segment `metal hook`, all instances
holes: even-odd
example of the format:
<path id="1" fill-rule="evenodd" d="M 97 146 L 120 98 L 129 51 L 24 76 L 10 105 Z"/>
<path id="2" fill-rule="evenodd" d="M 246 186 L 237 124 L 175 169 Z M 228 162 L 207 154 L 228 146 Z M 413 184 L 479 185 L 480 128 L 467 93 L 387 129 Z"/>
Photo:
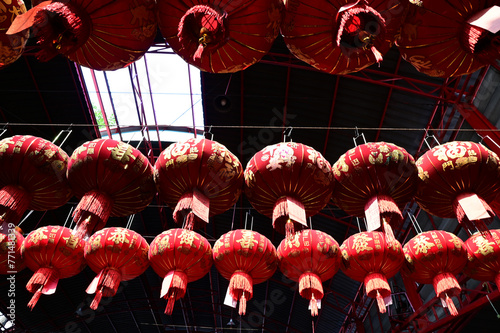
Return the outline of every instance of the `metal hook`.
<path id="1" fill-rule="evenodd" d="M 426 135 L 424 139 L 424 141 L 426 144 L 429 150 L 433 148 L 432 147 L 430 143 L 429 144 L 428 139 L 434 139 L 435 143 L 437 143 L 437 145 L 440 145 L 440 143 L 434 135 L 429 135 L 427 129 L 425 131 Z"/>
<path id="2" fill-rule="evenodd" d="M 1 138 L 6 131 L 7 131 L 7 127 L 9 123 L 6 123 L 1 130 L 0 136 Z"/>
<path id="3" fill-rule="evenodd" d="M 354 146 L 357 147 L 358 145 L 357 140 L 361 137 L 363 141 L 364 144 L 366 144 L 366 140 L 364 134 L 365 133 L 361 133 L 360 135 L 357 125 L 355 128 L 355 136 L 353 138 Z"/>
<path id="4" fill-rule="evenodd" d="M 63 146 L 65 142 L 71 134 L 73 130 L 71 129 L 73 125 L 72 123 L 66 130 L 61 130 L 57 136 L 52 140 L 52 143 L 55 144 L 56 142 L 63 133 L 67 133 L 66 135 L 60 144 L 57 145 L 61 147 Z M 1 133 L 0 135 L 1 137 Z M 2 133 L 3 135 L 3 132 Z"/>
<path id="5" fill-rule="evenodd" d="M 293 127 L 288 127 L 283 130 L 283 136 L 284 142 L 288 142 L 287 141 L 288 138 L 289 142 L 292 142 L 291 134 L 293 129 Z"/>
<path id="6" fill-rule="evenodd" d="M 203 133 L 203 137 L 206 137 L 207 134 L 210 134 L 211 135 L 210 140 L 213 141 L 213 136 L 215 135 L 211 132 L 212 130 L 212 125 L 210 125 L 208 131 L 206 131 Z"/>

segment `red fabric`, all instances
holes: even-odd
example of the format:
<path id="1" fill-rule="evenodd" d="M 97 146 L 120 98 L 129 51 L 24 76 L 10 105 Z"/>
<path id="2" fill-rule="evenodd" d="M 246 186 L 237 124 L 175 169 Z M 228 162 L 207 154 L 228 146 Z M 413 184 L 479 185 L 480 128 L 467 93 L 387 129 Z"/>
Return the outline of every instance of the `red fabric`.
<path id="1" fill-rule="evenodd" d="M 497 286 L 500 290 L 500 285 L 498 285 L 498 278 L 500 275 L 500 230 L 490 230 L 490 235 L 484 235 L 480 233 L 475 234 L 465 241 L 468 257 L 467 263 L 463 271 L 470 277 L 476 280 L 483 281 L 489 281 L 497 283 Z"/>
<path id="2" fill-rule="evenodd" d="M 199 192 L 202 196 L 208 198 L 209 216 L 220 214 L 231 208 L 238 199 L 242 190 L 243 180 L 243 169 L 237 157 L 224 146 L 214 141 L 201 138 L 194 139 L 172 144 L 161 153 L 155 164 L 155 179 L 161 198 L 174 210 L 174 219 L 180 224 L 184 215 L 193 208 L 191 199 L 195 190 Z M 199 221 L 195 224 L 195 228 L 203 224 Z M 196 207 L 202 211 L 207 208 Z"/>
<path id="3" fill-rule="evenodd" d="M 92 216 L 90 220 L 89 231 L 96 230 L 103 227 L 109 215 L 109 205 L 112 204 L 110 216 L 127 216 L 139 212 L 149 205 L 156 193 L 156 189 L 153 177 L 153 167 L 142 153 L 128 144 L 110 139 L 97 139 L 85 143 L 74 151 L 69 162 L 67 174 L 69 182 L 75 193 L 76 197 L 80 198 L 85 197 L 79 203 L 73 214 L 76 223 L 82 223 L 88 216 Z M 110 202 L 106 200 L 98 200 L 96 207 L 92 203 L 99 198 L 98 192 L 102 192 L 102 198 L 109 198 Z"/>
<path id="4" fill-rule="evenodd" d="M 401 210 L 414 196 L 418 179 L 417 174 L 418 172 L 413 158 L 405 149 L 390 143 L 382 142 L 374 142 L 360 145 L 348 151 L 339 158 L 332 167 L 333 172 L 336 182 L 332 198 L 335 204 L 347 213 L 359 217 L 365 217 L 365 208 L 372 198 L 376 196 L 379 202 L 378 212 L 381 218 L 385 218 L 395 228 L 402 220 Z"/>
<path id="5" fill-rule="evenodd" d="M 171 48 L 187 62 L 205 71 L 215 73 L 225 73 L 241 71 L 260 60 L 270 49 L 279 32 L 283 8 L 281 0 L 243 0 L 235 3 L 230 0 L 214 1 L 205 1 L 197 0 L 190 2 L 178 0 L 158 2 L 159 18 L 159 26 L 162 34 Z M 217 32 L 213 35 L 212 24 L 207 26 L 208 21 L 217 22 Z M 212 31 L 206 34 L 210 41 L 203 39 L 202 27 Z"/>
<path id="6" fill-rule="evenodd" d="M 359 71 L 381 60 L 382 55 L 389 51 L 399 30 L 401 21 L 404 14 L 403 1 L 393 1 L 390 7 L 386 1 L 380 0 L 359 1 L 355 3 L 350 0 L 317 0 L 313 3 L 305 0 L 287 1 L 285 15 L 281 29 L 282 34 L 289 49 L 294 56 L 319 70 L 332 74 L 345 74 Z"/>
<path id="7" fill-rule="evenodd" d="M 437 296 L 447 303 L 450 311 L 452 315 L 456 315 L 456 309 L 449 298 L 459 293 L 460 287 L 455 277 L 458 273 L 462 271 L 467 262 L 467 252 L 466 247 L 463 241 L 453 234 L 445 231 L 435 230 L 419 234 L 406 243 L 403 249 L 406 258 L 405 263 L 402 269 L 402 273 L 419 283 L 424 284 L 433 284 Z"/>
<path id="8" fill-rule="evenodd" d="M 95 273 L 99 273 L 103 270 L 110 268 L 117 270 L 121 276 L 121 281 L 125 281 L 133 279 L 143 273 L 149 265 L 148 256 L 149 245 L 141 235 L 134 231 L 128 229 L 116 227 L 111 227 L 100 230 L 91 236 L 87 241 L 85 248 L 85 259 L 88 265 Z"/>
<path id="9" fill-rule="evenodd" d="M 78 237 L 73 236 L 70 229 L 60 226 L 45 226 L 32 231 L 25 239 L 22 246 L 21 251 L 22 256 L 27 267 L 36 273 L 28 283 L 27 288 L 30 292 L 52 293 L 46 289 L 47 285 L 51 280 L 51 276 L 55 279 L 52 287 L 55 289 L 58 279 L 67 278 L 71 277 L 82 271 L 85 266 L 84 253 L 85 241 Z M 34 306 L 41 293 L 34 295 L 33 301 L 30 305 Z"/>
<path id="10" fill-rule="evenodd" d="M 81 65 L 98 70 L 113 70 L 125 67 L 142 56 L 150 46 L 156 36 L 157 24 L 155 0 L 134 0 L 116 1 L 108 0 L 96 2 L 89 0 L 79 0 L 67 2 L 53 0 L 44 2 L 27 12 L 25 16 L 32 16 L 31 20 L 18 25 L 22 28 L 27 29 L 32 28 L 43 50 L 41 56 L 41 60 L 47 60 L 59 53 Z M 25 17 L 21 16 L 17 20 L 26 21 Z"/>
<path id="11" fill-rule="evenodd" d="M 273 219 L 273 226 L 279 233 L 284 233 L 287 218 L 279 219 L 279 216 L 273 214 L 273 210 L 277 202 L 283 197 L 290 197 L 302 204 L 307 217 L 314 215 L 320 211 L 330 200 L 333 186 L 333 178 L 330 164 L 319 152 L 308 146 L 299 143 L 285 142 L 268 146 L 254 155 L 247 165 L 245 172 L 245 193 L 254 208 L 261 213 Z M 301 229 L 300 223 L 293 221 L 297 230 Z"/>
<path id="12" fill-rule="evenodd" d="M 478 143 L 457 141 L 447 143 L 433 148 L 420 157 L 416 163 L 419 171 L 419 179 L 418 189 L 415 197 L 419 205 L 429 213 L 444 218 L 456 218 L 455 203 L 458 196 L 464 193 L 476 194 L 487 203 L 491 203 L 499 192 L 500 186 L 500 161 L 495 153 Z"/>
<path id="13" fill-rule="evenodd" d="M 8 137 L 0 141 L 0 187 L 11 186 L 10 190 L 6 189 L 0 192 L 0 215 L 5 214 L 5 222 L 17 224 L 26 210 L 29 209 L 41 211 L 55 209 L 65 204 L 72 195 L 66 176 L 66 172 L 68 161 L 68 155 L 57 146 L 44 139 L 32 136 L 18 136 Z M 20 199 L 16 198 L 24 194 L 30 196 Z M 11 202 L 13 198 L 22 202 L 17 203 Z M 14 188 L 20 188 L 19 192 Z"/>
<path id="14" fill-rule="evenodd" d="M 467 22 L 475 13 L 499 3 L 495 0 L 461 0 L 437 1 L 423 0 L 419 6 L 409 3 L 409 10 L 401 29 L 401 33 L 397 41 L 401 54 L 405 60 L 409 61 L 417 70 L 428 75 L 438 77 L 446 77 L 457 76 L 471 73 L 495 61 L 499 56 L 498 51 L 495 47 L 492 33 L 479 37 L 475 28 L 470 26 Z M 482 40 L 479 44 L 478 39 Z"/>
<path id="15" fill-rule="evenodd" d="M 266 281 L 273 275 L 278 265 L 278 258 L 276 250 L 271 241 L 264 236 L 254 231 L 237 229 L 229 232 L 221 236 L 216 242 L 213 248 L 213 257 L 215 266 L 221 275 L 229 281 L 235 272 L 246 273 L 251 277 L 253 284 L 258 284 Z M 250 300 L 253 293 L 246 292 L 245 297 L 246 301 Z"/>
<path id="16" fill-rule="evenodd" d="M 365 282 L 366 292 L 369 297 L 377 298 L 379 293 L 384 298 L 390 295 L 390 289 L 384 280 L 392 277 L 400 270 L 404 263 L 404 259 L 403 250 L 401 244 L 396 240 L 390 243 L 387 242 L 384 234 L 380 232 L 362 232 L 353 235 L 346 239 L 340 248 L 342 255 L 342 260 L 341 269 L 347 276 L 354 280 L 361 282 Z M 386 310 L 384 306 L 380 311 Z"/>
<path id="17" fill-rule="evenodd" d="M 26 8 L 22 0 L 13 0 L 15 1 L 2 2 L 2 14 L 0 17 L 0 69 L 16 61 L 23 53 L 29 34 L 26 32 L 16 35 L 10 36 L 6 34 L 14 19 L 19 15 L 26 12 Z"/>
<path id="18" fill-rule="evenodd" d="M 15 230 L 13 233 L 9 234 L 0 233 L 0 275 L 11 274 L 7 272 L 19 272 L 25 268 L 26 266 L 21 256 L 21 247 L 24 240 L 23 235 L 19 231 Z M 10 266 L 11 263 L 14 266 Z"/>

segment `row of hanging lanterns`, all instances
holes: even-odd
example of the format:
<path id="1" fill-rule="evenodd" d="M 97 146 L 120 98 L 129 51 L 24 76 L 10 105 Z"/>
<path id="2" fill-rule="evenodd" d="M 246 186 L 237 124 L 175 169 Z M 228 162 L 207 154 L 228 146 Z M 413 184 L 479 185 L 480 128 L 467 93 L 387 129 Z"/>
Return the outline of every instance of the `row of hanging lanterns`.
<path id="1" fill-rule="evenodd" d="M 222 275 L 230 281 L 229 296 L 240 303 L 240 313 L 245 314 L 246 301 L 253 296 L 252 285 L 267 280 L 280 264 L 284 274 L 299 282 L 299 294 L 310 301 L 311 313 L 315 315 L 323 293 L 321 283 L 336 273 L 342 255 L 340 268 L 353 279 L 364 283 L 367 295 L 376 299 L 381 311 L 390 292 L 387 280 L 399 270 L 406 256 L 407 275 L 422 283 L 433 283 L 437 294 L 452 313 L 457 314 L 450 297 L 457 294 L 459 286 L 453 276 L 463 269 L 467 260 L 465 246 L 456 236 L 438 231 L 418 235 L 402 249 L 392 233 L 390 224 L 401 222 L 401 208 L 409 201 L 419 186 L 440 186 L 449 189 L 448 201 L 437 206 L 447 205 L 457 213 L 468 230 L 480 229 L 487 245 L 483 241 L 481 251 L 490 251 L 492 233 L 485 227 L 474 226 L 471 222 L 481 221 L 491 211 L 486 202 L 493 200 L 498 189 L 499 157 L 482 146 L 471 142 L 453 142 L 431 149 L 416 162 L 403 148 L 383 142 L 360 145 L 341 156 L 332 169 L 323 156 L 312 148 L 298 143 L 287 142 L 269 146 L 252 158 L 244 173 L 247 196 L 256 209 L 270 217 L 276 230 L 287 235 L 277 251 L 267 238 L 250 230 L 234 230 L 221 237 L 214 246 L 213 261 Z M 15 224 L 30 205 L 35 209 L 40 189 L 47 191 L 47 185 L 60 186 L 69 194 L 76 183 L 81 198 L 73 216 L 78 224 L 74 231 L 58 226 L 43 227 L 29 234 L 20 250 L 27 266 L 35 272 L 27 287 L 35 295 L 28 306 L 33 306 L 42 293 L 54 293 L 58 279 L 75 275 L 84 267 L 83 258 L 98 275 L 86 291 L 97 294 L 92 305 L 96 309 L 101 297 L 114 295 L 120 282 L 141 275 L 152 259 L 154 269 L 164 280 L 161 296 L 168 298 L 167 313 L 171 313 L 174 301 L 184 295 L 187 283 L 203 276 L 211 266 L 209 243 L 193 230 L 199 220 L 207 222 L 213 208 L 220 213 L 230 208 L 236 201 L 243 182 L 243 171 L 238 159 L 219 143 L 204 139 L 193 139 L 172 145 L 163 152 L 153 168 L 142 154 L 132 147 L 114 140 L 100 139 L 86 143 L 76 150 L 70 160 L 58 147 L 43 139 L 27 136 L 16 136 L 0 141 L 0 160 L 3 172 L 12 171 L 16 177 L 5 176 L 0 198 L 5 222 Z M 159 181 L 160 195 L 171 198 L 175 220 L 184 222 L 184 229 L 166 231 L 153 241 L 151 249 L 139 234 L 124 228 L 101 229 L 110 215 L 123 216 L 142 210 L 155 193 L 154 180 Z M 306 217 L 314 215 L 326 205 L 332 194 L 338 205 L 351 214 L 366 217 L 369 231 L 349 237 L 340 248 L 334 239 L 321 232 L 307 229 Z M 190 271 L 181 256 L 198 252 L 203 260 L 202 266 Z M 431 260 L 436 264 L 427 273 L 417 265 Z M 46 172 L 52 173 L 52 183 L 45 183 Z M 56 258 L 51 254 L 60 252 L 63 257 Z M 465 255 L 465 261 L 451 260 Z M 454 177 L 441 174 L 451 170 Z M 175 258 L 162 258 L 166 252 Z M 374 232 L 381 227 L 386 233 Z M 430 182 L 436 176 L 441 181 Z M 38 252 L 49 253 L 37 257 Z"/>
<path id="2" fill-rule="evenodd" d="M 112 70 L 122 68 L 139 59 L 153 43 L 158 27 L 169 46 L 187 62 L 207 72 L 224 73 L 240 71 L 257 62 L 268 52 L 280 31 L 290 51 L 294 56 L 321 71 L 333 74 L 345 74 L 359 71 L 381 60 L 394 43 L 398 45 L 403 57 L 418 70 L 430 76 L 447 77 L 468 74 L 494 62 L 500 57 L 498 27 L 500 8 L 495 0 L 470 0 L 465 3 L 460 0 L 441 2 L 425 0 L 397 1 L 379 0 L 323 0 L 319 1 L 301 0 L 286 1 L 278 0 L 242 0 L 236 5 L 229 0 L 219 1 L 194 1 L 189 4 L 178 0 L 144 0 L 106 1 L 97 5 L 88 0 L 78 1 L 35 1 L 34 7 L 27 12 L 21 0 L 10 3 L 13 15 L 0 26 L 0 41 L 5 48 L 0 55 L 0 67 L 16 60 L 20 55 L 30 31 L 41 49 L 37 56 L 41 60 L 48 60 L 58 54 L 86 67 L 99 70 Z"/>

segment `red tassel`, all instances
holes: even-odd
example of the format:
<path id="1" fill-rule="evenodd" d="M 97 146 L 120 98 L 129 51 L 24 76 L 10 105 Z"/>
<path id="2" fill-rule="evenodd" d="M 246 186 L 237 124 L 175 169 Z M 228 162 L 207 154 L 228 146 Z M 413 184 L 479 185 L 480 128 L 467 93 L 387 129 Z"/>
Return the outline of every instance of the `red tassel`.
<path id="1" fill-rule="evenodd" d="M 165 310 L 165 314 L 170 315 L 172 314 L 174 306 L 176 299 L 178 299 L 176 296 L 176 291 L 172 292 L 168 298 L 168 300 L 167 305 Z"/>
<path id="2" fill-rule="evenodd" d="M 376 298 L 380 314 L 381 313 L 386 313 L 386 306 L 384 300 L 382 296 L 379 292 L 377 289 L 377 291 Z"/>
<path id="3" fill-rule="evenodd" d="M 239 301 L 239 315 L 245 315 L 246 313 L 246 303 L 245 292 L 242 292 L 242 294 Z"/>
<path id="4" fill-rule="evenodd" d="M 437 296 L 443 299 L 449 295 L 453 296 L 458 294 L 461 290 L 461 288 L 457 280 L 453 274 L 449 273 L 442 273 L 437 275 L 433 279 L 433 285 Z"/>
<path id="5" fill-rule="evenodd" d="M 314 294 L 312 294 L 310 302 L 311 316 L 318 316 L 319 311 L 318 310 L 318 306 L 317 301 L 314 296 Z"/>
<path id="6" fill-rule="evenodd" d="M 94 310 L 96 310 L 98 307 L 103 295 L 102 288 L 98 290 L 97 289 L 96 294 L 91 304 L 90 303 L 90 308 Z"/>
<path id="7" fill-rule="evenodd" d="M 272 219 L 273 223 L 273 227 L 277 232 L 286 234 L 287 239 L 292 239 L 295 233 L 307 226 L 306 213 L 303 205 L 300 201 L 290 197 L 285 196 L 278 199 L 274 205 Z"/>
<path id="8" fill-rule="evenodd" d="M 44 287 L 40 286 L 39 290 L 36 291 L 27 305 L 32 311 L 33 308 L 37 303 L 42 293 L 41 290 Z"/>
<path id="9" fill-rule="evenodd" d="M 89 227 L 91 218 L 90 214 L 82 223 L 76 225 L 74 233 L 74 236 L 84 239 L 88 238 L 89 235 L 91 231 L 89 231 Z"/>
<path id="10" fill-rule="evenodd" d="M 190 212 L 187 214 L 186 221 L 185 229 L 191 230 L 191 232 L 194 228 L 195 220 L 195 216 L 193 212 Z"/>
<path id="11" fill-rule="evenodd" d="M 385 19 L 376 10 L 369 6 L 365 5 L 356 5 L 338 13 L 336 19 L 338 26 L 336 38 L 336 42 L 337 46 L 341 46 L 341 41 L 344 34 L 352 37 L 357 34 L 371 35 L 365 31 L 361 29 L 357 29 L 356 31 L 352 31 L 353 25 L 360 27 L 362 23 L 359 17 L 355 18 L 357 15 L 365 13 L 370 14 L 377 18 L 380 23 L 380 28 L 381 30 L 385 29 Z M 367 42 L 363 41 L 357 37 L 355 38 L 362 42 L 359 46 L 366 48 Z M 373 48 L 372 51 L 376 56 L 375 51 L 380 54 L 376 48 L 374 52 Z M 375 36 L 370 38 L 377 37 Z"/>
<path id="12" fill-rule="evenodd" d="M 205 51 L 205 46 L 202 44 L 200 44 L 197 49 L 193 56 L 193 60 L 196 61 L 200 60 L 202 56 L 204 49 Z"/>
<path id="13" fill-rule="evenodd" d="M 5 185 L 0 191 L 0 206 L 4 207 L 3 212 L 1 213 L 5 214 L 4 219 L 9 222 L 16 224 L 20 221 L 23 215 L 29 207 L 30 202 L 32 198 L 32 195 L 22 188 L 18 186 L 14 185 Z"/>
<path id="14" fill-rule="evenodd" d="M 294 227 L 294 223 L 289 219 L 288 219 L 285 225 L 285 230 L 286 238 L 287 240 L 291 240 L 293 239 L 295 234 Z"/>
<path id="15" fill-rule="evenodd" d="M 377 50 L 375 46 L 371 46 L 371 50 L 375 57 L 377 63 L 379 63 L 383 61 L 383 57 L 381 53 Z"/>
<path id="16" fill-rule="evenodd" d="M 307 272 L 302 274 L 299 278 L 299 294 L 304 298 L 310 300 L 311 314 L 313 316 L 317 316 L 318 314 L 317 299 L 323 299 L 324 293 L 321 280 L 317 274 L 311 272 Z"/>
<path id="17" fill-rule="evenodd" d="M 458 312 L 453 301 L 448 295 L 446 292 L 442 298 L 443 300 L 443 297 L 447 305 L 449 311 L 452 316 L 457 316 L 458 314 Z"/>
<path id="18" fill-rule="evenodd" d="M 193 194 L 192 192 L 188 192 L 184 194 L 183 194 L 179 200 L 174 210 L 173 215 L 175 222 L 179 224 L 183 222 L 183 218 L 186 210 L 190 212 L 192 211 L 193 198 Z"/>
<path id="19" fill-rule="evenodd" d="M 396 240 L 394 235 L 393 232 L 391 225 L 387 222 L 385 218 L 382 218 L 383 222 L 383 226 L 387 243 L 389 244 L 387 245 L 392 245 Z"/>
<path id="20" fill-rule="evenodd" d="M 99 191 L 89 191 L 82 197 L 73 214 L 73 219 L 78 225 L 86 220 L 91 216 L 92 216 L 86 228 L 87 233 L 98 231 L 98 227 L 103 227 L 106 223 L 111 213 L 112 207 L 112 199 L 106 194 Z"/>

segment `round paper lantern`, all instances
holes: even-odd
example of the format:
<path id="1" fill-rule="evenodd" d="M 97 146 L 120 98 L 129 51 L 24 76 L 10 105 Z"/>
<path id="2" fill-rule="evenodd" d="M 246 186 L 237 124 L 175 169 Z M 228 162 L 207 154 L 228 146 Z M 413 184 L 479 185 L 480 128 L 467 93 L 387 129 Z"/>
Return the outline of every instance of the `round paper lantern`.
<path id="1" fill-rule="evenodd" d="M 0 5 L 0 69 L 16 61 L 20 57 L 23 52 L 29 35 L 27 33 L 11 36 L 5 34 L 16 17 L 21 14 L 26 12 L 26 8 L 22 0 L 1 1 Z"/>
<path id="2" fill-rule="evenodd" d="M 158 275 L 163 278 L 163 282 L 160 296 L 168 300 L 168 302 L 165 313 L 171 315 L 175 301 L 185 296 L 188 281 L 192 282 L 201 278 L 207 274 L 212 266 L 213 262 L 211 245 L 206 238 L 193 231 L 185 229 L 170 229 L 157 236 L 150 245 L 148 257 L 150 261 L 151 266 Z"/>
<path id="3" fill-rule="evenodd" d="M 139 234 L 131 230 L 117 227 L 112 227 L 101 230 L 92 235 L 88 240 L 85 246 L 85 259 L 88 265 L 97 275 L 85 291 L 89 294 L 96 294 L 93 301 L 89 307 L 96 310 L 102 297 L 109 297 L 115 295 L 121 281 L 127 281 L 135 278 L 143 273 L 149 267 L 148 254 L 149 246 L 145 239 Z"/>
<path id="4" fill-rule="evenodd" d="M 55 209 L 65 204 L 73 194 L 66 179 L 66 172 L 68 161 L 68 155 L 57 146 L 46 140 L 38 137 L 18 135 L 0 140 L 0 218 L 7 223 L 17 224 L 27 209 L 41 211 Z"/>
<path id="5" fill-rule="evenodd" d="M 172 144 L 161 153 L 155 164 L 155 181 L 162 199 L 174 210 L 174 220 L 178 223 L 182 223 L 185 217 L 187 219 L 186 224 L 188 229 L 197 228 L 208 222 L 208 217 L 220 214 L 231 208 L 238 199 L 242 189 L 243 181 L 243 170 L 238 158 L 222 145 L 216 142 L 201 138 L 194 138 L 186 141 Z"/>
<path id="6" fill-rule="evenodd" d="M 485 224 L 492 222 L 494 214 L 488 203 L 494 200 L 500 188 L 500 167 L 497 155 L 480 144 L 470 142 L 454 141 L 432 148 L 416 161 L 420 179 L 416 196 L 417 203 L 428 213 L 444 218 L 458 218 L 459 223 L 473 233 L 476 228 L 484 232 L 488 229 Z"/>
<path id="7" fill-rule="evenodd" d="M 25 265 L 24 261 L 21 256 L 21 249 L 24 238 L 22 234 L 16 228 L 6 234 L 0 232 L 0 274 L 4 275 L 9 274 L 14 274 L 24 269 L 26 265 Z M 9 227 L 14 228 L 13 223 Z"/>
<path id="8" fill-rule="evenodd" d="M 317 0 L 313 2 L 304 0 L 285 1 L 286 7 L 285 16 L 281 30 L 288 48 L 294 56 L 319 70 L 332 74 L 345 74 L 359 71 L 377 62 L 382 61 L 382 57 L 391 47 L 400 26 L 404 11 L 402 1 L 397 0 L 389 2 L 381 0 L 365 0 L 354 2 L 346 0 Z"/>
<path id="9" fill-rule="evenodd" d="M 326 206 L 331 197 L 333 180 L 330 163 L 318 152 L 309 146 L 293 142 L 284 142 L 269 146 L 256 153 L 248 163 L 245 172 L 245 193 L 252 205 L 256 210 L 272 219 L 275 230 L 281 233 L 286 233 L 288 237 L 292 237 L 294 230 L 307 226 L 306 217 L 314 215 Z"/>
<path id="10" fill-rule="evenodd" d="M 73 218 L 77 224 L 77 234 L 83 236 L 92 232 L 102 229 L 110 216 L 121 217 L 134 214 L 142 210 L 150 204 L 156 192 L 153 176 L 153 167 L 142 153 L 128 144 L 110 139 L 97 139 L 85 143 L 74 151 L 69 162 L 67 173 L 68 180 L 76 195 L 80 200 L 73 214 Z"/>
<path id="11" fill-rule="evenodd" d="M 148 49 L 156 36 L 157 28 L 156 8 L 154 0 L 124 0 L 118 1 L 108 0 L 98 1 L 86 0 L 64 1 L 51 0 L 42 2 L 17 18 L 9 29 L 8 34 L 16 34 L 30 29 L 41 49 L 37 56 L 39 60 L 46 61 L 59 54 L 83 66 L 98 70 L 113 70 L 122 68 L 139 59 Z"/>
<path id="12" fill-rule="evenodd" d="M 253 285 L 264 282 L 270 278 L 274 273 L 278 265 L 278 258 L 276 250 L 271 241 L 264 236 L 256 232 L 249 230 L 242 230 L 240 229 L 231 231 L 221 236 L 216 242 L 213 249 L 214 264 L 221 275 L 229 281 L 229 293 L 234 301 L 239 301 L 239 314 L 244 315 L 246 311 L 246 302 L 253 297 Z"/>
<path id="13" fill-rule="evenodd" d="M 456 316 L 458 313 L 451 297 L 458 295 L 461 290 L 460 286 L 457 281 L 455 275 L 461 272 L 467 262 L 467 251 L 463 241 L 453 234 L 445 231 L 435 230 L 419 234 L 406 243 L 403 249 L 406 259 L 402 272 L 417 282 L 423 284 L 432 284 L 437 295 L 448 308 L 451 315 Z"/>
<path id="14" fill-rule="evenodd" d="M 159 0 L 158 4 L 159 10 L 159 25 L 161 32 L 169 46 L 188 63 L 193 65 L 204 71 L 215 73 L 227 73 L 240 71 L 259 61 L 270 49 L 279 32 L 282 15 L 283 5 L 280 0 L 243 0 L 236 2 L 230 0 L 214 1 L 205 1 L 197 0 L 189 2 L 178 0 Z"/>
<path id="15" fill-rule="evenodd" d="M 404 59 L 408 61 L 419 71 L 428 75 L 438 77 L 448 77 L 469 74 L 483 67 L 496 61 L 499 57 L 500 37 L 498 33 L 498 25 L 500 14 L 500 8 L 497 0 L 455 0 L 445 1 L 411 0 L 409 6 L 409 11 L 405 18 L 397 44 Z"/>
<path id="16" fill-rule="evenodd" d="M 290 279 L 299 282 L 299 294 L 310 301 L 311 315 L 318 316 L 318 307 L 317 300 L 321 300 L 324 295 L 322 283 L 332 278 L 337 272 L 340 266 L 340 262 L 341 258 L 338 244 L 333 237 L 321 231 L 305 229 L 300 232 L 296 233 L 292 239 L 284 239 L 280 244 L 278 248 L 279 266 L 282 273 Z"/>
<path id="17" fill-rule="evenodd" d="M 475 234 L 465 241 L 468 257 L 467 263 L 463 271 L 470 277 L 476 280 L 483 281 L 494 281 L 500 290 L 500 230 L 490 230 L 490 234 L 484 235 L 480 233 Z"/>
<path id="18" fill-rule="evenodd" d="M 42 294 L 53 294 L 56 290 L 57 284 L 60 279 L 72 277 L 82 271 L 85 266 L 84 253 L 85 241 L 77 236 L 73 235 L 70 229 L 60 226 L 45 226 L 32 231 L 25 239 L 21 248 L 21 254 L 27 267 L 35 272 L 26 285 L 27 290 L 34 294 L 27 307 L 33 308 Z"/>
<path id="19" fill-rule="evenodd" d="M 341 246 L 342 258 L 341 269 L 347 276 L 354 280 L 364 283 L 367 296 L 376 299 L 380 313 L 386 313 L 386 307 L 384 299 L 390 297 L 391 291 L 387 279 L 393 277 L 401 268 L 404 263 L 404 258 L 402 246 L 397 240 L 390 242 L 386 240 L 384 233 L 378 232 L 361 232 L 348 237 Z"/>
<path id="20" fill-rule="evenodd" d="M 395 239 L 390 225 L 397 226 L 403 221 L 401 210 L 407 203 L 412 200 L 415 193 L 418 179 L 418 172 L 413 158 L 405 149 L 390 143 L 382 142 L 361 144 L 343 154 L 332 167 L 333 172 L 336 182 L 332 198 L 335 204 L 347 213 L 359 217 L 366 217 L 369 229 L 375 229 L 382 224 L 389 242 Z"/>

